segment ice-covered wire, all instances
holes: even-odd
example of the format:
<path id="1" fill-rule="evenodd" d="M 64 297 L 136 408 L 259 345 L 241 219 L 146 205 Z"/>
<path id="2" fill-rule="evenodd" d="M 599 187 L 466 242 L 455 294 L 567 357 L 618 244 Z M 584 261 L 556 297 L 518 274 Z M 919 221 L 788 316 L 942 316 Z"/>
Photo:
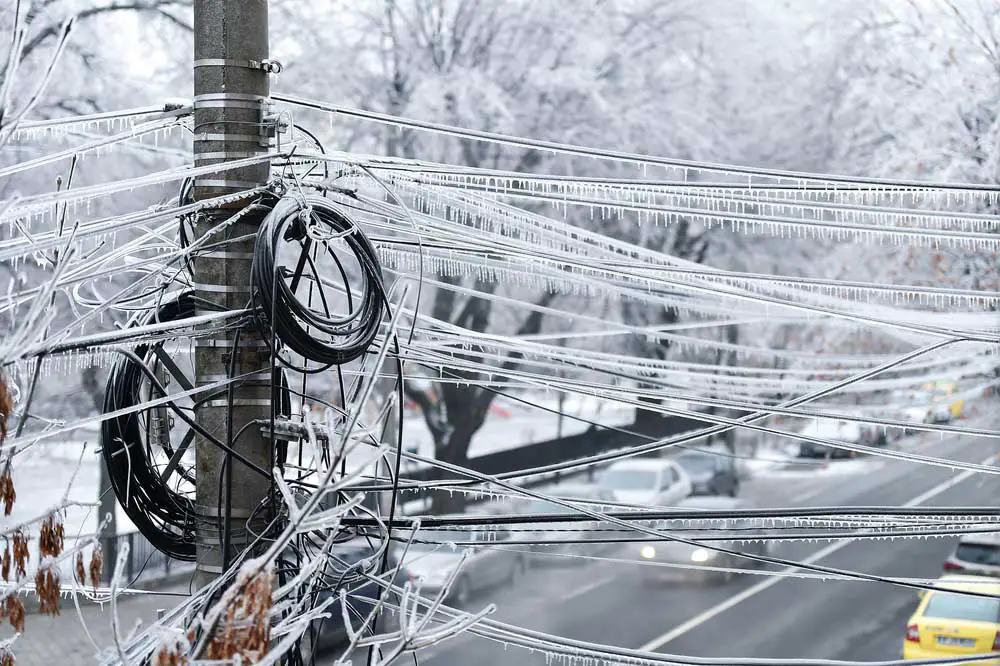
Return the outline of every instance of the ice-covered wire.
<path id="1" fill-rule="evenodd" d="M 272 99 L 300 107 L 369 120 L 397 127 L 405 127 L 454 137 L 561 154 L 622 162 L 627 164 L 659 166 L 684 171 L 701 171 L 773 178 L 788 180 L 794 184 L 827 183 L 832 187 L 841 183 L 853 186 L 864 185 L 876 189 L 903 187 L 931 191 L 959 193 L 977 193 L 994 191 L 995 187 L 989 184 L 967 183 L 936 183 L 914 180 L 854 177 L 719 164 L 584 147 L 458 127 L 354 108 L 276 92 Z"/>

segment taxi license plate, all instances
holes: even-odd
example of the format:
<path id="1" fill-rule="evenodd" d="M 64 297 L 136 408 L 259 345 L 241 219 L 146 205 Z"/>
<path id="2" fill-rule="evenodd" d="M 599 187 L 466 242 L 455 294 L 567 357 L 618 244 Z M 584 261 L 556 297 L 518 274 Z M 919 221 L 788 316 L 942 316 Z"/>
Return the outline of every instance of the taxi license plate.
<path id="1" fill-rule="evenodd" d="M 976 643 L 975 639 L 960 638 L 949 636 L 943 636 L 939 635 L 937 638 L 937 643 L 942 646 L 965 647 L 974 647 Z"/>

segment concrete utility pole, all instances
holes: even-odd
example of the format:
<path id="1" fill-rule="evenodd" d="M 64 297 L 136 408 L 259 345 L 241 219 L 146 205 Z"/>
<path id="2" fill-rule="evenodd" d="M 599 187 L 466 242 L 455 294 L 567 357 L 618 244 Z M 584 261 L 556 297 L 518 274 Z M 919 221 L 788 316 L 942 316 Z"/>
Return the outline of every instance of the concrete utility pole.
<path id="1" fill-rule="evenodd" d="M 267 0 L 194 0 L 194 150 L 196 167 L 250 157 L 268 151 L 268 134 L 263 127 L 269 84 Z M 244 329 L 237 334 L 231 331 L 209 339 L 198 339 L 195 351 L 196 384 L 200 386 L 224 379 L 232 369 L 236 375 L 253 372 L 258 374 L 234 387 L 231 420 L 228 411 L 226 390 L 210 396 L 196 412 L 196 421 L 216 438 L 231 446 L 230 438 L 241 432 L 233 448 L 264 471 L 271 465 L 270 443 L 256 426 L 243 427 L 253 420 L 270 416 L 269 364 L 266 346 L 254 330 Z M 199 515 L 196 584 L 200 588 L 222 573 L 226 564 L 249 544 L 247 520 L 268 492 L 268 480 L 200 435 L 195 439 L 197 492 L 196 502 Z M 254 234 L 263 218 L 261 214 L 247 214 L 216 238 L 220 240 L 250 235 L 246 240 L 237 241 L 198 254 L 194 262 L 196 296 L 227 309 L 246 308 L 250 298 L 250 274 Z M 196 201 L 260 186 L 269 180 L 269 162 L 197 177 L 193 190 Z M 195 235 L 197 239 L 247 205 L 245 200 L 233 205 L 205 211 L 196 220 Z M 229 553 L 224 553 L 223 542 L 229 541 Z"/>

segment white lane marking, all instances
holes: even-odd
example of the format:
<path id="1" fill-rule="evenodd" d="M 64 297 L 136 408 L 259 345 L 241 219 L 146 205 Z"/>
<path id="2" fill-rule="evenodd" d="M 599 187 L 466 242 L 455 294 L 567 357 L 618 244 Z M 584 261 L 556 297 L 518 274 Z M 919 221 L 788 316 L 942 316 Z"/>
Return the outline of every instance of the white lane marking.
<path id="1" fill-rule="evenodd" d="M 613 576 L 609 576 L 609 577 L 598 579 L 587 584 L 579 587 L 559 597 L 559 601 L 565 602 L 582 595 L 590 592 L 600 587 L 616 580 Z"/>
<path id="2" fill-rule="evenodd" d="M 657 637 L 640 647 L 640 651 L 652 651 L 657 649 L 714 618 L 729 609 L 786 579 L 781 574 L 795 572 L 799 567 L 788 567 L 780 573 L 750 587 Z M 966 470 L 920 494 L 903 505 L 904 508 L 915 507 L 961 483 L 975 474 L 975 470 Z M 805 564 L 812 564 L 851 544 L 853 539 L 832 543 L 801 561 Z M 990 456 L 978 464 L 983 465 L 991 464 L 996 456 Z"/>

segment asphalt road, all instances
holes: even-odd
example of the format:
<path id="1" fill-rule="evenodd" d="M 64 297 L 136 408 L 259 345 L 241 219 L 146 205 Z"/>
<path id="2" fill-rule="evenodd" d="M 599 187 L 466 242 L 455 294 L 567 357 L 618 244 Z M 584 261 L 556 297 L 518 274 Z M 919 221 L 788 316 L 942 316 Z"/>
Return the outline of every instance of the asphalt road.
<path id="1" fill-rule="evenodd" d="M 810 580 L 747 575 L 725 585 L 667 584 L 652 587 L 638 582 L 633 564 L 598 561 L 578 565 L 534 567 L 516 585 L 491 591 L 472 601 L 469 610 L 477 610 L 492 601 L 498 606 L 494 619 L 578 640 L 677 654 L 711 657 L 828 658 L 867 661 L 898 658 L 905 622 L 918 601 L 914 591 L 880 583 L 828 580 Z M 909 463 L 866 459 L 840 463 L 841 474 L 770 473 L 744 484 L 743 494 L 764 506 L 901 505 L 918 500 L 924 506 L 990 505 L 1000 500 L 1000 478 L 969 473 L 951 486 L 959 472 Z M 890 576 L 936 577 L 955 539 L 852 542 L 820 560 L 824 565 Z M 419 662 L 428 666 L 546 665 L 545 655 L 498 644 L 470 635 L 463 635 L 417 653 Z M 996 444 L 984 439 L 940 440 L 935 435 L 907 442 L 907 450 L 978 463 L 996 451 Z M 829 542 L 814 544 L 781 544 L 776 550 L 776 556 L 800 560 L 830 546 Z"/>

